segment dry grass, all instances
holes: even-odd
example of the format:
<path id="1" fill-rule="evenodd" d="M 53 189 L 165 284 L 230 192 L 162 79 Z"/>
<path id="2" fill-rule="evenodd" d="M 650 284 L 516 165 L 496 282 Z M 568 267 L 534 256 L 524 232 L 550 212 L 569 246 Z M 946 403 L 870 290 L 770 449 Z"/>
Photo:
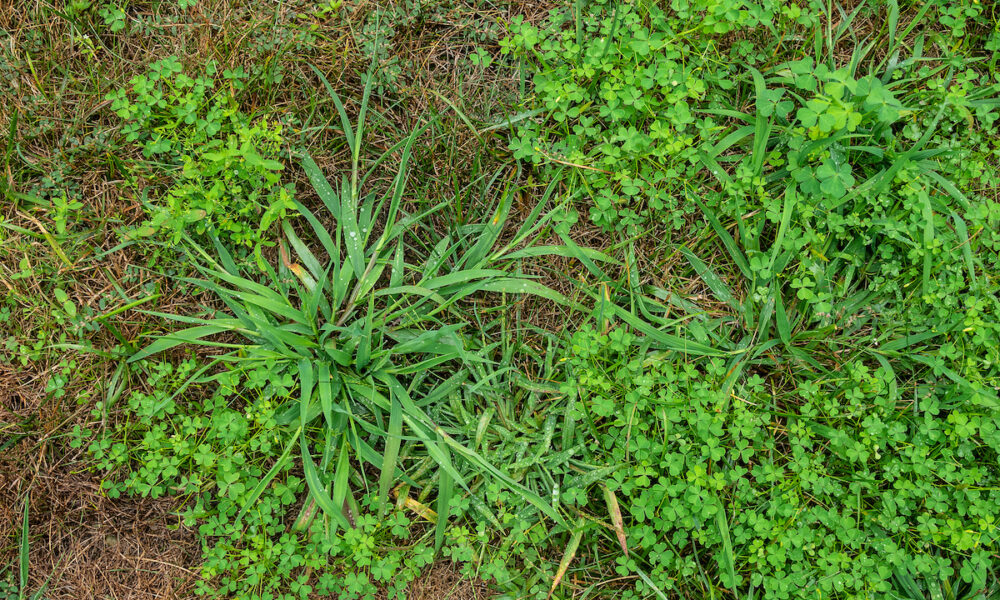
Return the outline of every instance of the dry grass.
<path id="1" fill-rule="evenodd" d="M 453 565 L 446 563 L 438 563 L 432 566 L 408 586 L 407 597 L 413 600 L 486 600 L 494 596 L 481 581 L 476 581 L 461 577 Z"/>
<path id="2" fill-rule="evenodd" d="M 57 441 L 37 444 L 26 441 L 0 454 L 0 539 L 5 540 L 0 550 L 0 564 L 14 563 L 19 535 L 24 498 L 29 493 L 30 555 L 30 589 L 34 590 L 49 582 L 46 597 L 52 600 L 91 598 L 144 599 L 190 598 L 192 568 L 196 568 L 198 548 L 193 531 L 183 527 L 173 513 L 175 500 L 109 499 L 100 492 L 100 483 L 95 477 L 75 472 L 73 461 L 51 458 L 59 453 Z"/>

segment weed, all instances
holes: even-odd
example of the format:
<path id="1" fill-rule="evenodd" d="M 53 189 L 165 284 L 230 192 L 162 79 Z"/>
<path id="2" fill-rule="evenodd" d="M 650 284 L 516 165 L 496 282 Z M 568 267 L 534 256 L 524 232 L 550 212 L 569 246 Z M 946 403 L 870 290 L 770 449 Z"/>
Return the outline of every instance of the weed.
<path id="1" fill-rule="evenodd" d="M 74 462 L 83 451 L 105 475 L 102 493 L 167 499 L 201 539 L 197 592 L 219 598 L 406 597 L 417 575 L 437 560 L 487 582 L 506 598 L 882 598 L 976 600 L 996 596 L 1000 306 L 995 289 L 1000 258 L 998 30 L 994 6 L 980 2 L 698 0 L 558 2 L 543 18 L 534 3 L 408 1 L 384 4 L 298 0 L 267 7 L 101 0 L 33 9 L 54 22 L 0 29 L 0 79 L 21 94 L 4 124 L 2 191 L 9 200 L 0 223 L 0 375 L 14 382 L 5 447 L 39 434 L 39 464 Z M 136 197 L 110 209 L 93 198 L 94 181 Z M 13 560 L 1 577 L 0 596 L 27 593 Z M 565 317 L 545 330 L 526 312 L 539 308 Z M 321 169 L 312 156 L 348 162 L 344 173 Z M 148 322 L 163 317 L 183 327 L 163 335 Z M 110 374 L 82 387 L 83 368 Z M 362 54 L 373 67 L 359 78 L 351 71 Z M 183 62 L 162 52 L 180 45 L 190 49 Z M 175 278 L 169 287 L 149 278 L 152 271 Z M 27 555 L 24 533 L 10 552 Z M 507 105 L 521 82 L 520 107 Z"/>
<path id="2" fill-rule="evenodd" d="M 164 160 L 180 173 L 161 197 L 150 204 L 151 218 L 132 235 L 145 236 L 162 233 L 176 245 L 187 231 L 204 239 L 205 235 L 222 236 L 237 250 L 251 248 L 259 255 L 269 227 L 293 208 L 291 190 L 279 183 L 283 164 L 277 160 L 283 140 L 281 125 L 261 121 L 256 123 L 238 110 L 232 96 L 224 89 L 216 90 L 217 66 L 209 63 L 204 75 L 194 78 L 185 75 L 178 60 L 172 57 L 150 64 L 149 74 L 133 77 L 128 88 L 109 94 L 112 109 L 125 121 L 125 140 L 140 144 L 145 158 Z M 246 75 L 239 69 L 220 73 L 230 88 L 240 86 Z"/>

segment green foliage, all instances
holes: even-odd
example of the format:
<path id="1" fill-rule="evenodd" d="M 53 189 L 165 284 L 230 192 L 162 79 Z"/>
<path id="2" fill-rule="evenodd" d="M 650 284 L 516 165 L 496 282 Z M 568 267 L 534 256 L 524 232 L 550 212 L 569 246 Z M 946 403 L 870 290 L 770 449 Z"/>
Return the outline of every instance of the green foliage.
<path id="1" fill-rule="evenodd" d="M 593 469 L 627 512 L 628 556 L 617 548 L 614 530 L 604 530 L 604 548 L 590 555 L 598 565 L 616 555 L 618 575 L 636 578 L 635 594 L 728 594 L 770 597 L 872 597 L 947 589 L 955 597 L 977 597 L 995 580 L 989 561 L 996 550 L 996 499 L 989 481 L 997 451 L 992 432 L 998 414 L 1000 305 L 996 296 L 998 210 L 995 173 L 998 82 L 962 26 L 945 37 L 931 28 L 930 18 L 979 14 L 948 3 L 903 7 L 866 2 L 836 19 L 820 4 L 672 2 L 670 11 L 651 4 L 596 3 L 559 11 L 542 27 L 515 20 L 503 49 L 528 63 L 542 119 L 520 121 L 510 149 L 548 174 L 566 173 L 568 200 L 591 199 L 591 221 L 641 237 L 647 227 L 686 228 L 682 246 L 662 245 L 703 288 L 698 296 L 638 283 L 645 273 L 617 279 L 588 264 L 599 283 L 592 317 L 608 335 L 584 328 L 564 352 L 567 407 L 547 408 L 565 432 L 561 451 Z M 608 509 L 596 491 L 573 490 L 564 480 L 562 493 L 592 516 Z M 886 22 L 869 43 L 850 38 L 858 15 Z M 763 31 L 770 27 L 810 42 L 782 52 Z M 629 264 L 635 264 L 635 246 L 626 241 Z M 556 528 L 564 545 L 571 532 Z M 722 37 L 735 31 L 747 42 Z"/>
<path id="2" fill-rule="evenodd" d="M 19 596 L 17 587 L 12 580 L 5 577 L 0 577 L 0 600 L 19 600 Z"/>
<path id="3" fill-rule="evenodd" d="M 299 566 L 314 570 L 326 556 L 342 554 L 364 568 L 371 560 L 356 546 L 376 533 L 402 535 L 407 523 L 381 520 L 389 505 L 389 492 L 400 480 L 421 491 L 420 501 L 436 489 L 434 543 L 429 552 L 420 545 L 404 556 L 379 559 L 367 575 L 355 568 L 343 585 L 367 598 L 370 580 L 393 583 L 397 591 L 441 548 L 458 561 L 472 558 L 447 525 L 469 508 L 461 493 L 486 480 L 550 518 L 561 519 L 548 502 L 484 459 L 451 424 L 445 401 L 460 394 L 468 400 L 494 397 L 489 362 L 501 344 L 487 333 L 494 329 L 473 300 L 484 294 L 535 295 L 566 303 L 559 293 L 515 273 L 520 257 L 566 253 L 557 247 L 524 250 L 545 229 L 544 200 L 510 238 L 500 243 L 515 188 L 507 186 L 487 223 L 465 226 L 439 239 L 427 237 L 426 218 L 448 204 L 429 206 L 423 214 L 407 215 L 402 210 L 410 154 L 420 129 L 388 151 L 376 164 L 398 151 L 402 159 L 393 185 L 383 194 L 363 192 L 373 171 L 361 171 L 360 159 L 367 103 L 373 83 L 368 81 L 357 126 L 352 127 L 338 96 L 334 95 L 353 157 L 352 171 L 337 185 L 331 184 L 308 155 L 302 164 L 334 224 L 329 231 L 316 214 L 297 202 L 295 206 L 312 228 L 305 236 L 285 221 L 277 268 L 265 263 L 266 285 L 241 274 L 225 247 L 216 243 L 216 258 L 195 244 L 192 256 L 207 279 L 186 281 L 216 295 L 229 309 L 206 318 L 165 315 L 194 326 L 160 338 L 130 358 L 131 364 L 183 343 L 198 343 L 227 349 L 218 360 L 229 367 L 218 374 L 191 373 L 191 382 L 215 382 L 248 402 L 245 414 L 227 407 L 227 396 L 218 395 L 181 411 L 174 399 L 184 386 L 131 396 L 128 407 L 139 423 L 150 424 L 142 434 L 138 460 L 129 453 L 138 446 L 136 434 L 119 441 L 104 437 L 89 448 L 104 469 L 137 464 L 122 484 L 111 484 L 108 492 L 199 494 L 210 488 L 213 496 L 196 501 L 189 519 L 209 519 L 199 529 L 204 536 L 229 539 L 206 549 L 206 577 L 219 577 L 217 591 L 246 597 L 267 573 L 268 591 L 290 580 Z M 294 527 L 312 538 L 279 535 L 289 505 L 300 500 L 305 505 Z M 162 377 L 186 377 L 195 367 L 189 363 L 175 376 L 169 367 L 160 367 L 149 377 L 155 388 Z M 243 339 L 221 345 L 205 338 L 225 331 Z M 307 582 L 296 580 L 304 597 Z M 253 550 L 235 550 L 236 542 Z M 301 468 L 302 478 L 288 475 Z"/>
<path id="4" fill-rule="evenodd" d="M 337 536 L 328 522 L 296 504 L 308 490 L 299 470 L 283 454 L 283 449 L 299 441 L 278 426 L 280 405 L 292 393 L 279 382 L 275 386 L 266 370 L 243 371 L 241 367 L 226 370 L 209 383 L 197 383 L 204 370 L 194 360 L 184 360 L 176 365 L 143 361 L 133 367 L 144 379 L 146 391 L 132 391 L 127 400 L 127 419 L 112 432 L 97 433 L 75 428 L 73 446 L 81 446 L 91 439 L 88 449 L 98 468 L 120 474 L 103 485 L 111 498 L 124 493 L 151 497 L 174 496 L 188 499 L 180 516 L 188 526 L 197 527 L 203 551 L 197 594 L 213 597 L 284 600 L 321 596 L 372 598 L 376 584 L 386 585 L 395 595 L 427 565 L 434 554 L 427 536 L 411 539 L 409 518 L 395 508 L 383 520 L 359 514 L 352 528 Z M 362 508 L 374 507 L 375 497 L 368 493 L 359 500 Z M 256 489 L 267 475 L 264 490 Z M 346 588 L 354 595 L 341 595 Z M 94 416 L 100 418 L 100 406 Z"/>
<path id="5" fill-rule="evenodd" d="M 132 235 L 145 236 L 161 233 L 175 244 L 187 233 L 205 239 L 209 234 L 222 237 L 242 254 L 251 247 L 259 254 L 269 227 L 293 209 L 291 188 L 280 184 L 282 132 L 280 124 L 254 120 L 239 111 L 231 90 L 239 88 L 246 76 L 241 69 L 222 71 L 222 84 L 216 81 L 217 67 L 209 63 L 204 75 L 195 78 L 185 75 L 178 58 L 171 57 L 150 64 L 148 74 L 133 77 L 129 87 L 108 95 L 112 109 L 124 122 L 125 140 L 141 145 L 144 157 L 164 163 L 175 172 L 164 193 L 149 205 L 151 218 Z"/>
<path id="6" fill-rule="evenodd" d="M 116 33 L 121 31 L 125 28 L 127 21 L 127 16 L 122 8 L 110 2 L 102 5 L 98 10 L 98 14 L 102 18 L 104 23 L 112 33 Z"/>
<path id="7" fill-rule="evenodd" d="M 118 423 L 108 430 L 78 426 L 70 437 L 107 473 L 106 493 L 178 498 L 184 521 L 202 537 L 201 594 L 229 598 L 372 598 L 380 587 L 396 598 L 429 562 L 445 557 L 512 598 L 871 598 L 980 600 L 997 594 L 1000 310 L 996 281 L 1000 262 L 998 26 L 989 2 L 722 0 L 564 2 L 542 22 L 516 17 L 494 56 L 498 27 L 490 2 L 396 2 L 360 14 L 323 0 L 264 15 L 239 7 L 253 27 L 217 57 L 241 52 L 243 66 L 220 72 L 213 62 L 189 76 L 177 58 L 161 60 L 108 97 L 137 158 L 107 160 L 141 191 L 150 216 L 129 241 L 146 258 L 163 248 L 201 274 L 182 283 L 214 298 L 212 309 L 165 316 L 188 327 L 159 337 L 118 366 L 107 393 L 94 402 L 91 423 Z M 60 272 L 74 267 L 91 205 L 74 173 L 76 162 L 121 142 L 112 133 L 68 137 L 67 152 L 30 166 L 41 174 L 12 196 L 17 214 L 26 209 L 45 221 L 42 234 L 0 220 L 0 236 L 12 232 L 7 288 L 39 279 L 43 301 L 10 293 L 0 302 L 1 358 L 26 367 L 48 361 L 46 395 L 64 399 L 78 361 L 56 353 L 110 324 L 107 305 L 82 303 Z M 456 30 L 455 64 L 482 74 L 517 64 L 530 95 L 508 123 L 480 126 L 471 112 L 458 115 L 480 142 L 508 127 L 515 165 L 454 178 L 455 199 L 427 198 L 440 173 L 408 171 L 415 145 L 459 138 L 432 123 L 371 153 L 366 116 L 379 95 L 383 140 L 397 134 L 392 95 L 426 73 L 399 49 L 439 26 Z M 278 123 L 240 112 L 244 96 L 267 106 L 285 83 L 312 80 L 299 67 L 332 25 L 374 63 L 356 103 L 309 101 L 309 133 L 328 129 L 331 115 L 350 155 L 351 171 L 329 179 Z M 126 2 L 76 2 L 66 13 L 84 25 L 87 11 L 108 44 L 156 27 Z M 534 279 L 552 256 L 577 260 L 571 300 Z M 525 313 L 547 299 L 566 311 L 565 334 L 540 330 Z M 58 119 L 34 115 L 10 125 L 37 146 L 59 131 Z M 295 198 L 281 177 L 291 157 L 301 164 L 316 199 Z M 215 354 L 207 361 L 150 362 L 155 354 L 196 343 Z M 0 74 L 54 72 L 0 56 Z M 17 39 L 26 56 L 39 54 L 44 39 L 27 30 Z M 56 264 L 35 261 L 27 239 L 54 248 Z M 24 155 L 29 143 L 8 144 L 7 156 Z M 25 112 L 44 104 L 41 94 L 25 99 Z M 18 311 L 39 309 L 42 319 L 17 319 Z M 583 211 L 605 236 L 578 223 Z"/>
<path id="8" fill-rule="evenodd" d="M 29 581 L 30 565 L 29 561 L 30 549 L 29 506 L 29 496 L 26 495 L 17 536 L 17 548 L 18 552 L 16 567 L 12 565 L 0 570 L 0 600 L 45 600 L 45 594 L 50 582 L 47 578 L 33 594 L 29 588 Z M 18 574 L 15 579 L 15 567 Z"/>
<path id="9" fill-rule="evenodd" d="M 522 122 L 510 146 L 516 156 L 536 163 L 575 165 L 574 178 L 592 201 L 590 220 L 606 228 L 622 228 L 656 222 L 678 230 L 696 207 L 691 196 L 703 196 L 710 208 L 735 215 L 748 204 L 767 203 L 782 192 L 788 172 L 813 201 L 842 198 L 900 156 L 926 159 L 906 152 L 940 147 L 941 136 L 915 144 L 932 121 L 942 127 L 993 110 L 979 101 L 992 96 L 992 74 L 958 74 L 955 82 L 947 66 L 925 58 L 925 44 L 946 51 L 948 40 L 921 33 L 915 46 L 902 48 L 899 38 L 936 11 L 920 12 L 905 30 L 893 21 L 874 43 L 856 46 L 853 57 L 839 65 L 834 45 L 851 35 L 850 24 L 863 9 L 868 19 L 892 10 L 893 4 L 862 3 L 834 32 L 824 31 L 832 17 L 822 3 L 810 3 L 806 9 L 787 2 L 676 2 L 669 11 L 653 5 L 609 2 L 581 3 L 577 10 L 557 11 L 543 28 L 515 19 L 502 50 L 527 62 L 533 73 L 534 105 L 546 111 L 544 120 Z M 782 52 L 776 30 L 814 40 L 813 48 Z M 770 46 L 745 40 L 729 43 L 719 36 L 736 30 L 750 38 L 764 38 Z M 896 135 L 904 118 L 917 137 Z M 871 51 L 880 44 L 891 58 L 876 58 Z M 949 105 L 943 121 L 935 121 L 939 108 Z M 950 14 L 956 4 L 976 3 L 947 3 L 939 9 Z"/>
<path id="10" fill-rule="evenodd" d="M 881 366 L 850 360 L 839 373 L 800 369 L 797 387 L 776 393 L 777 382 L 752 374 L 731 393 L 726 392 L 727 365 L 720 359 L 690 361 L 677 354 L 649 351 L 640 338 L 618 327 L 604 335 L 587 328 L 577 333 L 568 352 L 566 383 L 559 389 L 569 397 L 568 417 L 588 425 L 578 435 L 596 460 L 619 467 L 606 480 L 630 516 L 625 528 L 632 554 L 617 558 L 616 572 L 625 577 L 643 570 L 663 592 L 697 585 L 702 569 L 719 588 L 758 592 L 769 598 L 832 596 L 879 597 L 892 591 L 897 574 L 927 581 L 960 581 L 971 590 L 984 590 L 998 543 L 996 482 L 986 465 L 997 461 L 998 405 L 983 398 L 959 400 L 954 389 L 935 377 L 916 383 L 917 403 L 908 393 L 899 397 L 892 372 Z M 731 539 L 736 581 L 726 569 L 725 539 Z M 639 581 L 637 591 L 649 588 Z"/>

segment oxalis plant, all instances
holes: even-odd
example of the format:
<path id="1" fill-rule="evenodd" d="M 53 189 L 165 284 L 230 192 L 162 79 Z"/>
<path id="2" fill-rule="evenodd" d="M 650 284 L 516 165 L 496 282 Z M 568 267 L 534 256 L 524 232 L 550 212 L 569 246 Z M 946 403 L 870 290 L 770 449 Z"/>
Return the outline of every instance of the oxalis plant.
<path id="1" fill-rule="evenodd" d="M 226 350 L 217 360 L 245 368 L 265 365 L 275 380 L 297 381 L 297 395 L 286 397 L 276 419 L 286 444 L 280 458 L 254 488 L 237 519 L 241 518 L 289 460 L 300 459 L 310 495 L 295 526 L 303 530 L 321 510 L 330 534 L 351 526 L 357 507 L 350 488 L 350 472 L 359 464 L 361 474 L 378 471 L 377 508 L 383 515 L 393 482 L 413 482 L 399 459 L 404 444 L 422 447 L 438 467 L 436 547 L 442 545 L 450 504 L 457 491 L 469 488 L 468 471 L 494 479 L 511 488 L 553 520 L 563 521 L 557 510 L 450 434 L 447 424 L 435 422 L 432 409 L 467 384 L 474 390 L 487 387 L 490 381 L 476 381 L 499 342 L 485 343 L 464 333 L 465 324 L 471 320 L 484 327 L 470 300 L 489 294 L 532 294 L 565 303 L 568 299 L 538 282 L 515 274 L 520 258 L 567 251 L 560 247 L 532 247 L 531 243 L 551 218 L 543 212 L 549 193 L 507 242 L 500 242 L 513 195 L 510 181 L 488 223 L 462 227 L 432 244 L 425 244 L 428 229 L 417 231 L 443 203 L 411 215 L 401 209 L 413 144 L 426 125 L 392 147 L 363 172 L 360 159 L 372 82 L 368 77 L 356 125 L 352 125 L 341 100 L 317 70 L 337 106 L 352 157 L 352 171 L 338 182 L 329 182 L 311 157 L 303 153 L 302 165 L 328 214 L 323 220 L 296 200 L 295 206 L 308 225 L 309 236 L 301 235 L 285 220 L 278 265 L 267 264 L 264 283 L 243 276 L 225 247 L 214 238 L 214 254 L 189 240 L 192 256 L 205 278 L 184 280 L 214 293 L 230 310 L 207 318 L 176 315 L 160 315 L 192 326 L 160 338 L 129 358 L 132 363 L 181 344 L 203 344 Z M 365 193 L 373 170 L 399 152 L 399 168 L 391 186 L 383 193 Z M 223 343 L 205 339 L 221 333 L 242 338 L 238 343 Z"/>

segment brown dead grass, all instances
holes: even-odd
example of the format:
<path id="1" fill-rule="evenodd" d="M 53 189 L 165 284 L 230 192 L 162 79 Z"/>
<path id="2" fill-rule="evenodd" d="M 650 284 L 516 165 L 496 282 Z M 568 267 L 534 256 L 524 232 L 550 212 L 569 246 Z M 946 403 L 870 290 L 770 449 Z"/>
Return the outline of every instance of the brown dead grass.
<path id="1" fill-rule="evenodd" d="M 126 600 L 178 599 L 191 597 L 192 568 L 196 568 L 198 549 L 194 533 L 181 525 L 173 514 L 174 501 L 127 498 L 115 500 L 105 497 L 100 491 L 99 481 L 88 475 L 75 472 L 71 462 L 50 463 L 53 445 L 44 443 L 38 446 L 26 441 L 0 454 L 0 564 L 13 563 L 16 559 L 25 495 L 29 496 L 30 589 L 35 590 L 48 583 L 46 597 L 51 600 L 107 599 Z"/>
<path id="2" fill-rule="evenodd" d="M 454 566 L 449 563 L 438 563 L 428 568 L 425 572 L 408 586 L 407 597 L 411 600 L 486 600 L 495 596 L 483 582 L 462 577 Z"/>

